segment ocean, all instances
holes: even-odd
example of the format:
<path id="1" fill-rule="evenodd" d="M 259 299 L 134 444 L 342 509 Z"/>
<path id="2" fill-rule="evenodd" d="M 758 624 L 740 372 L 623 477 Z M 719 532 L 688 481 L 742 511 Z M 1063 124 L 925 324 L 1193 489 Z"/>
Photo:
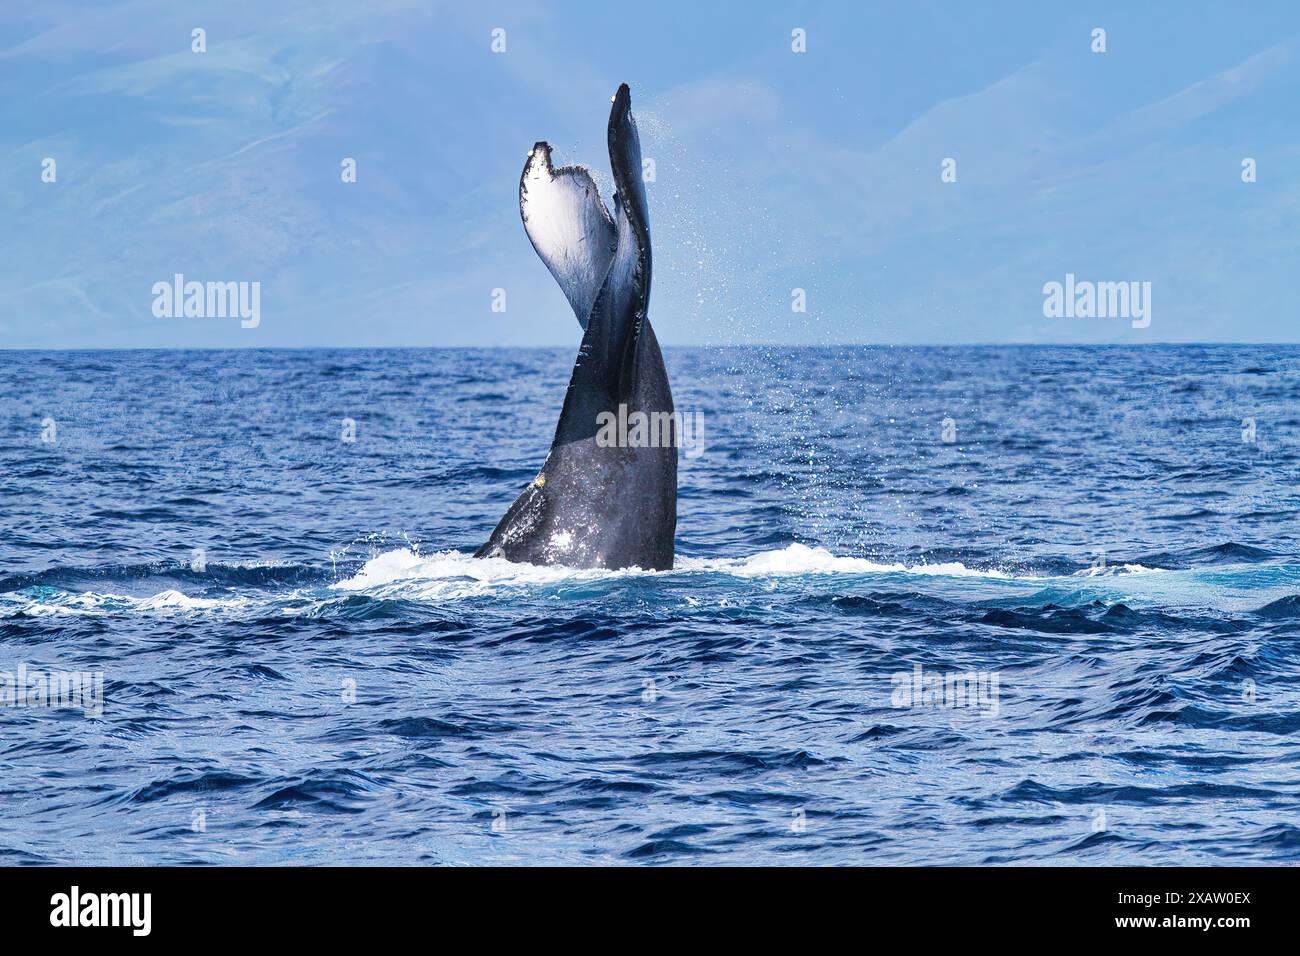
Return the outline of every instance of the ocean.
<path id="1" fill-rule="evenodd" d="M 569 570 L 470 558 L 546 456 L 575 353 L 572 349 L 0 352 L 0 860 L 11 864 L 1266 864 L 1300 859 L 1300 348 L 1241 346 L 665 349 L 677 407 L 703 425 L 680 465 L 677 565 L 671 572 Z"/>

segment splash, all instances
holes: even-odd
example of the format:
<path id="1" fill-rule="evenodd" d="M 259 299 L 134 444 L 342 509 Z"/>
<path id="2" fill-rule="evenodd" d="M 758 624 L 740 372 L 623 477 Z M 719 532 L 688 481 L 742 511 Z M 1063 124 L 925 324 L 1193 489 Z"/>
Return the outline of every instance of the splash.
<path id="1" fill-rule="evenodd" d="M 488 585 L 546 585 L 569 581 L 580 582 L 634 576 L 668 577 L 689 574 L 727 575 L 740 578 L 760 578 L 814 575 L 899 573 L 932 576 L 1010 578 L 1005 572 L 973 570 L 957 562 L 929 565 L 883 564 L 860 558 L 834 556 L 829 550 L 795 543 L 782 549 L 762 552 L 746 558 L 680 558 L 672 571 L 581 569 L 513 563 L 502 559 L 475 559 L 458 552 L 441 552 L 425 557 L 406 549 L 387 552 L 367 562 L 355 576 L 333 586 L 339 590 L 370 591 L 397 584 L 454 579 Z"/>
<path id="2" fill-rule="evenodd" d="M 354 574 L 332 584 L 242 593 L 232 588 L 217 596 L 189 596 L 171 587 L 146 597 L 107 592 L 77 592 L 42 585 L 0 595 L 0 619 L 18 617 L 145 615 L 166 618 L 190 615 L 236 617 L 251 613 L 286 617 L 329 616 L 356 599 L 441 603 L 507 594 L 559 599 L 588 597 L 632 581 L 662 582 L 665 600 L 691 599 L 706 587 L 724 602 L 744 601 L 757 588 L 849 592 L 885 584 L 950 595 L 960 589 L 969 600 L 1011 599 L 1029 604 L 1069 605 L 1094 601 L 1160 607 L 1209 607 L 1246 611 L 1257 609 L 1261 602 L 1291 595 L 1300 584 L 1300 566 L 1227 565 L 1169 571 L 1130 563 L 1054 576 L 1013 573 L 997 568 L 971 568 L 959 562 L 908 565 L 833 554 L 829 549 L 796 544 L 739 558 L 680 558 L 672 571 L 581 569 L 513 563 L 500 558 L 478 559 L 456 551 L 423 553 L 411 548 L 390 549 L 369 559 Z"/>
<path id="3" fill-rule="evenodd" d="M 889 573 L 949 577 L 973 577 L 1006 579 L 1012 577 L 999 570 L 971 569 L 958 562 L 909 566 L 901 563 L 878 563 L 867 559 L 837 556 L 826 549 L 795 543 L 783 549 L 764 552 L 742 559 L 684 559 L 679 564 L 680 569 L 725 573 L 740 577 L 778 577 L 817 574 L 876 574 Z"/>

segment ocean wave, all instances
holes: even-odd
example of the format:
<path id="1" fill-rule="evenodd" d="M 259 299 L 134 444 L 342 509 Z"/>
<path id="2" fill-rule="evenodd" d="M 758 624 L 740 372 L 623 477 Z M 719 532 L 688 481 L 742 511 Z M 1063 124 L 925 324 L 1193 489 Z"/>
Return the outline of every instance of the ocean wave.
<path id="1" fill-rule="evenodd" d="M 173 585 L 150 595 L 71 590 L 47 584 L 0 593 L 0 618 L 121 614 L 241 616 L 249 612 L 283 617 L 381 617 L 389 604 L 457 602 L 509 591 L 580 598 L 633 581 L 663 586 L 668 593 L 680 593 L 682 584 L 714 586 L 730 595 L 728 600 L 743 599 L 756 587 L 852 590 L 857 582 L 909 582 L 910 591 L 922 590 L 931 579 L 936 587 L 975 589 L 965 597 L 997 604 L 1004 598 L 1034 606 L 1071 606 L 1099 601 L 1107 604 L 1215 608 L 1236 611 L 1258 611 L 1270 617 L 1288 617 L 1300 584 L 1300 567 L 1289 565 L 1237 565 L 1171 570 L 1125 563 L 1055 575 L 1011 572 L 1000 568 L 974 568 L 958 561 L 912 564 L 833 554 L 827 549 L 797 543 L 736 558 L 683 557 L 671 571 L 583 569 L 517 563 L 498 558 L 479 559 L 458 550 L 423 553 L 407 547 L 376 554 L 342 580 L 316 586 L 287 586 L 320 573 L 303 565 L 279 569 L 285 576 L 280 589 L 227 581 L 220 589 L 205 581 L 205 594 L 191 596 Z M 139 589 L 149 581 L 133 573 L 129 585 Z M 176 583 L 164 573 L 159 582 Z"/>
<path id="2" fill-rule="evenodd" d="M 838 556 L 823 548 L 794 543 L 780 549 L 761 552 L 744 558 L 680 558 L 671 571 L 580 569 L 515 563 L 497 558 L 477 559 L 460 552 L 446 551 L 424 556 L 406 548 L 387 552 L 368 561 L 356 575 L 333 586 L 342 590 L 370 590 L 400 583 L 447 581 L 499 586 L 538 585 L 644 576 L 661 577 L 704 574 L 719 574 L 739 578 L 772 578 L 817 575 L 905 574 L 927 576 L 992 578 L 1006 580 L 1014 577 L 1004 571 L 972 569 L 958 562 L 914 565 L 882 563 L 863 558 Z"/>
<path id="3" fill-rule="evenodd" d="M 0 618 L 67 616 L 98 616 L 137 612 L 168 614 L 178 612 L 207 611 L 239 611 L 257 603 L 246 595 L 217 598 L 192 597 L 174 589 L 167 589 L 146 597 L 140 597 L 108 592 L 70 592 L 47 587 L 42 587 L 0 594 Z"/>
<path id="4" fill-rule="evenodd" d="M 6 705 L 6 785 L 15 795 L 0 863 L 299 864 L 618 863 L 841 864 L 1300 862 L 1294 775 L 1300 671 L 1300 513 L 1290 492 L 1300 452 L 1300 351 L 1236 349 L 818 349 L 668 350 L 679 402 L 709 414 L 706 454 L 680 462 L 678 563 L 672 572 L 580 570 L 473 559 L 468 552 L 532 477 L 553 430 L 573 350 L 114 353 L 0 353 L 13 426 L 1 436 L 0 674 L 103 672 L 102 708 Z M 1242 441 L 1232 408 L 1259 420 L 1258 441 Z M 44 415 L 59 421 L 57 446 L 36 439 Z M 937 440 L 946 414 L 958 422 L 958 443 Z M 344 414 L 359 424 L 354 444 L 337 440 Z M 923 693 L 895 700 L 901 674 Z M 1184 399 L 1173 388 L 1195 378 L 1204 387 Z"/>
<path id="5" fill-rule="evenodd" d="M 899 574 L 946 577 L 968 577 L 1008 579 L 1013 576 L 998 569 L 972 569 L 959 562 L 911 565 L 900 563 L 881 563 L 863 558 L 836 556 L 826 549 L 795 543 L 782 549 L 762 552 L 743 559 L 682 559 L 677 566 L 679 570 L 723 573 L 742 578 L 840 574 Z"/>

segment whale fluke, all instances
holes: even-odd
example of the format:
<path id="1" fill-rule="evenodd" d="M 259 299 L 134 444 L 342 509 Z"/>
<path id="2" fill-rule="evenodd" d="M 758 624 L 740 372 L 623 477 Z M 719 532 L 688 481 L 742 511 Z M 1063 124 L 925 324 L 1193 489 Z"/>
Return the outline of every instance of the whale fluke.
<path id="1" fill-rule="evenodd" d="M 609 154 L 616 191 L 613 216 L 606 211 L 589 173 L 579 167 L 552 168 L 548 144 L 538 143 L 530 155 L 520 183 L 521 217 L 534 248 L 558 281 L 585 331 L 550 451 L 538 476 L 517 498 L 476 556 L 579 567 L 667 569 L 673 565 L 676 518 L 677 435 L 672 398 L 662 356 L 648 317 L 652 259 L 639 137 L 630 106 L 630 91 L 624 83 L 614 97 L 608 125 Z M 650 425 L 638 440 L 610 443 L 601 422 L 637 420 L 638 415 Z"/>

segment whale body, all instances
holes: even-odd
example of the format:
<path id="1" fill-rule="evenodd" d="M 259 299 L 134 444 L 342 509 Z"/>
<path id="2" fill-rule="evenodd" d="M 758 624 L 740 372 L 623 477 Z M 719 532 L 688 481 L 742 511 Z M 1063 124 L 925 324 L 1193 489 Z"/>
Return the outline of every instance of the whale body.
<path id="1" fill-rule="evenodd" d="M 652 263 L 647 204 L 638 131 L 630 107 L 630 89 L 623 83 L 614 96 L 608 124 L 608 148 L 615 189 L 613 215 L 608 211 L 589 172 L 581 166 L 552 167 L 550 145 L 539 141 L 531 151 L 520 181 L 520 211 L 529 240 L 564 292 L 584 332 L 550 451 L 539 473 L 512 504 L 475 557 L 500 557 L 519 562 L 589 568 L 666 570 L 673 566 L 677 491 L 677 425 L 665 364 L 648 316 Z M 645 429 L 617 429 L 619 440 L 611 441 L 610 419 L 648 423 Z"/>

